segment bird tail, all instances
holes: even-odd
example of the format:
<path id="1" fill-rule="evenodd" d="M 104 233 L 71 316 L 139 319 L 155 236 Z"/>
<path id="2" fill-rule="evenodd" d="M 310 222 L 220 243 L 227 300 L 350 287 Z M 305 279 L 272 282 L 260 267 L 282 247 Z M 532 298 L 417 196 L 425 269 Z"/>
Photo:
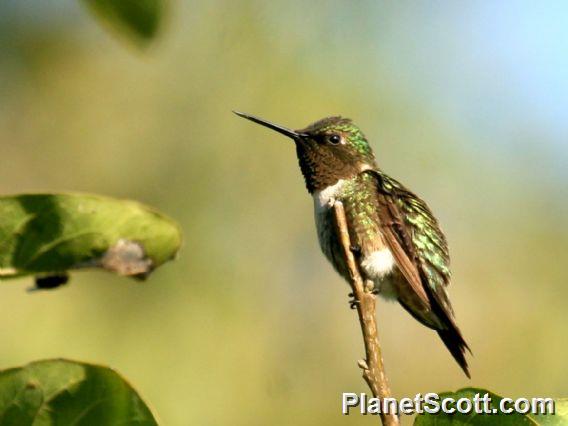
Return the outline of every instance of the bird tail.
<path id="1" fill-rule="evenodd" d="M 467 361 L 465 357 L 465 350 L 472 352 L 460 332 L 453 322 L 449 328 L 440 330 L 436 330 L 445 345 L 464 372 L 467 377 L 471 379 L 471 377 Z"/>
<path id="2" fill-rule="evenodd" d="M 427 292 L 433 312 L 441 322 L 442 327 L 435 327 L 435 329 L 445 345 L 464 372 L 467 377 L 471 379 L 468 364 L 465 355 L 466 350 L 471 354 L 471 350 L 465 341 L 455 321 L 453 311 L 444 288 L 442 286 L 441 291 L 433 291 L 429 286 Z"/>
<path id="3" fill-rule="evenodd" d="M 400 304 L 418 321 L 424 325 L 436 331 L 445 345 L 468 378 L 471 378 L 465 354 L 466 349 L 471 355 L 471 350 L 465 341 L 453 318 L 453 314 L 449 311 L 443 308 L 443 305 L 434 297 L 430 297 L 431 304 L 436 317 L 436 321 L 429 320 L 426 317 L 418 315 L 416 310 L 411 309 L 401 298 L 398 299 Z"/>

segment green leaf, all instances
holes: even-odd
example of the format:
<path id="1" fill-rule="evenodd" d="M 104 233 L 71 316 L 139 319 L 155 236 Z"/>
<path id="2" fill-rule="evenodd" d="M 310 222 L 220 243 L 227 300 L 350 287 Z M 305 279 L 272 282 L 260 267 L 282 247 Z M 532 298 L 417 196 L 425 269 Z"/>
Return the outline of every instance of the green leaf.
<path id="1" fill-rule="evenodd" d="M 172 220 L 153 210 L 136 202 L 86 194 L 32 194 L 0 197 L 0 279 L 29 275 L 39 276 L 38 285 L 43 281 L 45 287 L 65 283 L 65 271 L 84 268 L 99 267 L 126 276 L 144 278 L 154 269 L 175 256 L 180 247 L 181 235 L 179 228 Z"/>
<path id="2" fill-rule="evenodd" d="M 547 426 L 553 426 L 568 425 L 568 398 L 563 398 L 555 400 L 555 415 L 540 415 L 528 414 L 538 425 Z"/>
<path id="3" fill-rule="evenodd" d="M 472 412 L 468 414 L 462 414 L 457 412 L 453 414 L 446 414 L 440 411 L 439 413 L 433 414 L 426 413 L 417 415 L 414 424 L 416 426 L 428 426 L 465 425 L 488 426 L 520 426 L 524 425 L 528 426 L 545 425 L 564 425 L 568 424 L 568 400 L 564 399 L 556 401 L 556 413 L 553 415 L 549 414 L 545 415 L 526 415 L 518 413 L 513 413 L 507 414 L 498 412 L 499 402 L 504 398 L 485 389 L 475 388 L 466 388 L 453 392 L 448 392 L 440 394 L 440 400 L 446 398 L 453 398 L 455 402 L 461 398 L 468 398 L 471 402 L 477 393 L 481 398 L 487 393 L 491 399 L 489 410 L 495 410 L 495 414 L 484 414 Z M 507 407 L 513 407 L 509 403 Z"/>
<path id="4" fill-rule="evenodd" d="M 92 425 L 142 425 L 147 426 L 158 425 L 150 410 L 136 392 L 120 375 L 110 368 L 60 359 L 37 361 L 22 367 L 0 371 L 0 425 L 66 426 L 71 425 L 83 426 Z"/>
<path id="5" fill-rule="evenodd" d="M 157 33 L 164 10 L 164 0 L 82 0 L 89 8 L 102 22 L 106 26 L 123 32 L 130 36 L 134 36 L 136 40 L 143 42 L 150 41 Z"/>

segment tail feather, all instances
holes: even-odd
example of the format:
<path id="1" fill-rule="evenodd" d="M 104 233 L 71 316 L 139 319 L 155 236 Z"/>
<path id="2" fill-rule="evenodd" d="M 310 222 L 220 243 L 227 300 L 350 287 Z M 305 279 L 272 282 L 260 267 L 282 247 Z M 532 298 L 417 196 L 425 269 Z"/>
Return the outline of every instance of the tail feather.
<path id="1" fill-rule="evenodd" d="M 468 378 L 471 378 L 468 365 L 465 356 L 466 349 L 471 354 L 471 350 L 465 341 L 459 329 L 456 324 L 453 313 L 445 291 L 436 293 L 430 291 L 430 300 L 434 312 L 445 326 L 436 330 L 445 345 Z"/>
<path id="2" fill-rule="evenodd" d="M 438 303 L 434 301 L 436 309 L 438 321 L 445 325 L 445 328 L 438 328 L 434 322 L 427 322 L 424 318 L 419 315 L 399 298 L 399 303 L 418 321 L 424 325 L 436 331 L 453 357 L 462 369 L 468 378 L 471 378 L 467 361 L 465 357 L 466 350 L 471 354 L 471 350 L 464 339 L 452 316 L 440 308 Z"/>
<path id="3" fill-rule="evenodd" d="M 434 289 L 429 286 L 426 286 L 428 296 L 433 313 L 436 315 L 443 325 L 442 329 L 437 327 L 435 329 L 445 345 L 464 372 L 467 377 L 471 379 L 469 368 L 465 355 L 466 350 L 471 354 L 471 350 L 465 341 L 456 323 L 451 305 L 444 287 L 440 286 Z"/>
<path id="4" fill-rule="evenodd" d="M 459 330 L 452 324 L 451 328 L 440 330 L 436 330 L 445 345 L 468 378 L 471 378 L 467 361 L 465 357 L 466 348 L 471 354 L 471 350 L 463 338 Z"/>

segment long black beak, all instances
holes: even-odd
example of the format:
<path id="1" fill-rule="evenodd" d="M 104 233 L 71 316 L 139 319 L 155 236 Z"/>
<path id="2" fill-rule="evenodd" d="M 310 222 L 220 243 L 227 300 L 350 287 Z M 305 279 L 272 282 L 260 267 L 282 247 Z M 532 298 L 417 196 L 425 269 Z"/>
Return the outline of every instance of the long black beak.
<path id="1" fill-rule="evenodd" d="M 292 138 L 297 140 L 306 135 L 304 135 L 293 130 L 267 121 L 255 116 L 236 111 L 232 111 L 237 115 L 244 118 L 266 127 Z"/>

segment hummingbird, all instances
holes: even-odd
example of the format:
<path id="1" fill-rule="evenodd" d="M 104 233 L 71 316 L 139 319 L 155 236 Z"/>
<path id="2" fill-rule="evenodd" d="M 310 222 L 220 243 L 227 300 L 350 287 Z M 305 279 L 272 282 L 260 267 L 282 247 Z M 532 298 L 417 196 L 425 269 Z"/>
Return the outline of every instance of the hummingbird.
<path id="1" fill-rule="evenodd" d="M 436 332 L 469 379 L 470 375 L 465 353 L 471 351 L 457 325 L 447 291 L 451 277 L 448 244 L 437 220 L 425 202 L 399 182 L 382 171 L 377 165 L 374 153 L 361 129 L 349 119 L 338 116 L 323 118 L 300 130 L 293 130 L 251 115 L 234 111 L 240 116 L 289 137 L 294 141 L 300 168 L 308 191 L 313 199 L 317 235 L 322 252 L 336 270 L 345 280 L 349 280 L 349 271 L 344 258 L 339 236 L 335 224 L 333 206 L 339 200 L 344 207 L 348 230 L 354 254 L 366 288 L 387 300 L 396 301 L 418 321 Z"/>

